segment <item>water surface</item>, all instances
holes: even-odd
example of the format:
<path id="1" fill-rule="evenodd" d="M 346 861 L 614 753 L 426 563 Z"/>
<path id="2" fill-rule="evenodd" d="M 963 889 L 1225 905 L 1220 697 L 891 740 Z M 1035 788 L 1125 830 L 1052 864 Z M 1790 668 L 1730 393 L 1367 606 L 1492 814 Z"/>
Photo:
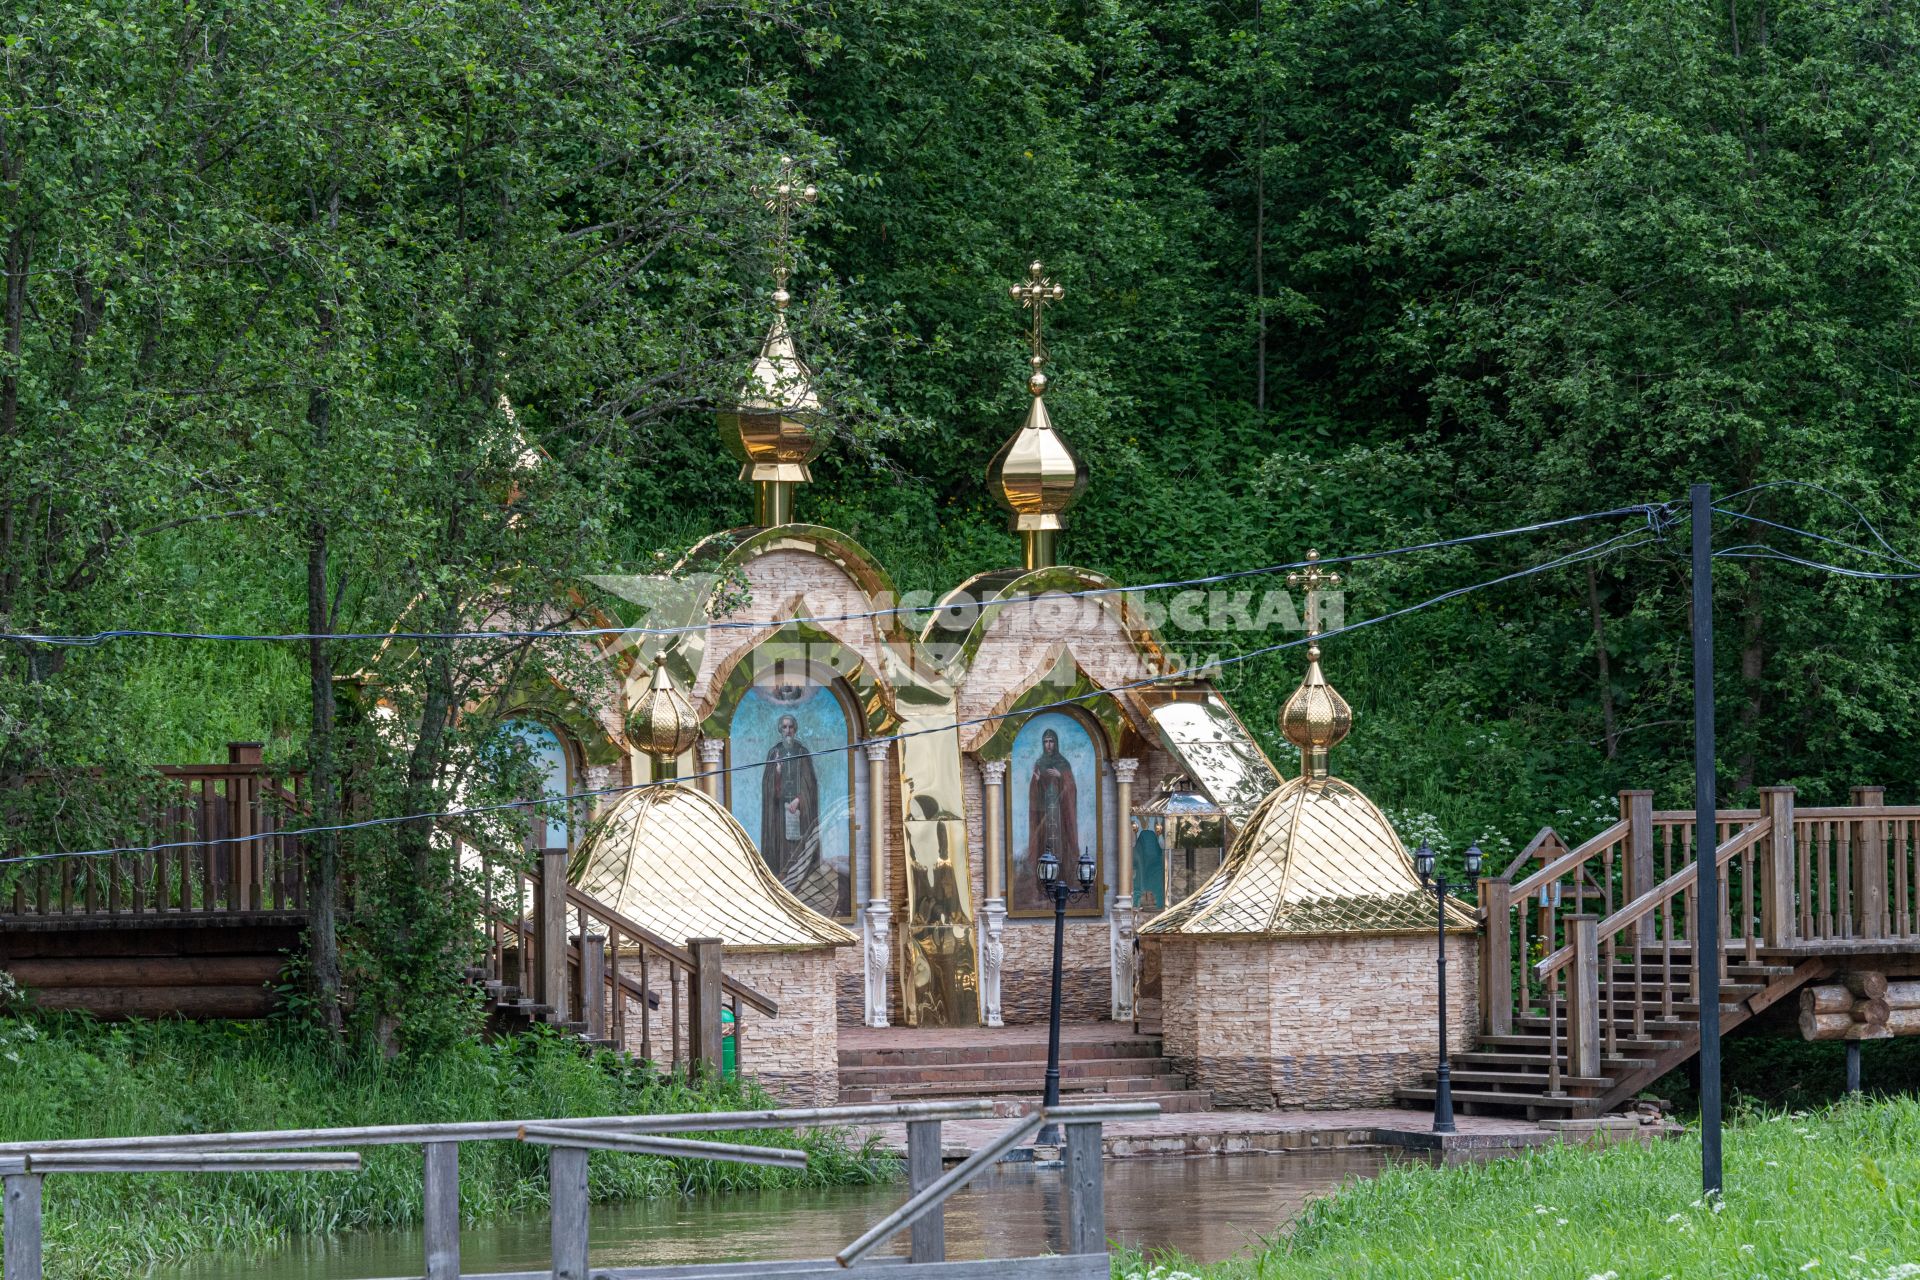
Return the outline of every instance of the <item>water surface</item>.
<path id="1" fill-rule="evenodd" d="M 1375 1149 L 1108 1162 L 1105 1167 L 1108 1236 L 1137 1248 L 1174 1250 L 1199 1261 L 1219 1261 L 1254 1246 L 1298 1213 L 1305 1202 L 1355 1178 L 1372 1176 L 1393 1156 Z M 905 1199 L 904 1183 L 879 1186 L 751 1192 L 593 1206 L 590 1221 L 591 1262 L 599 1266 L 621 1266 L 830 1257 Z M 1063 1250 L 1066 1213 L 1060 1170 L 1006 1163 L 982 1175 L 947 1202 L 948 1257 L 961 1258 L 1024 1256 Z M 296 1239 L 268 1256 L 216 1256 L 152 1273 L 156 1280 L 355 1280 L 420 1274 L 421 1242 L 417 1231 L 391 1231 Z M 465 1231 L 462 1238 L 462 1272 L 529 1270 L 550 1266 L 547 1218 L 541 1214 Z M 908 1236 L 900 1234 L 894 1251 L 905 1254 Z"/>

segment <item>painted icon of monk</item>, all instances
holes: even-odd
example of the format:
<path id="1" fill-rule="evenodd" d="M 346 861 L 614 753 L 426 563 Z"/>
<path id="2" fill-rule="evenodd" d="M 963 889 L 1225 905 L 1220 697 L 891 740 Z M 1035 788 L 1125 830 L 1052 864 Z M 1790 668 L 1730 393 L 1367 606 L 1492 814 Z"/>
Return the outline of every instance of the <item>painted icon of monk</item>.
<path id="1" fill-rule="evenodd" d="M 822 866 L 820 840 L 820 805 L 818 781 L 808 749 L 798 737 L 798 720 L 791 714 L 782 714 L 777 721 L 778 738 L 767 753 L 763 783 L 760 850 L 778 879 L 804 901 L 808 901 L 808 890 L 818 891 Z"/>
<path id="2" fill-rule="evenodd" d="M 1043 732 L 1041 753 L 1034 765 L 1029 779 L 1026 864 L 1036 868 L 1043 853 L 1050 849 L 1060 861 L 1065 875 L 1078 857 L 1081 846 L 1077 825 L 1077 784 L 1072 764 L 1060 751 L 1058 733 L 1050 728 Z"/>

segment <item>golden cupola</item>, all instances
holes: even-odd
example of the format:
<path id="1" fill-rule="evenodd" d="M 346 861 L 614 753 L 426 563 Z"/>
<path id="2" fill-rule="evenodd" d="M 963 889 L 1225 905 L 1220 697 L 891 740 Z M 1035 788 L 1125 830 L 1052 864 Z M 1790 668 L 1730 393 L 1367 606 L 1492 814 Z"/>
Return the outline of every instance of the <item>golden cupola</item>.
<path id="1" fill-rule="evenodd" d="M 1434 903 L 1390 822 L 1360 789 L 1328 772 L 1328 751 L 1347 737 L 1352 725 L 1352 710 L 1323 674 L 1318 643 L 1310 638 L 1306 676 L 1278 712 L 1280 732 L 1302 752 L 1303 772 L 1268 795 L 1247 818 L 1218 870 L 1192 894 L 1140 928 L 1139 934 L 1162 939 L 1420 933 L 1434 928 Z M 1318 597 L 1321 586 L 1338 583 L 1338 576 L 1319 570 L 1317 554 L 1309 553 L 1307 568 L 1289 581 L 1307 585 L 1309 634 L 1318 635 Z M 1470 930 L 1476 927 L 1472 910 L 1448 898 L 1448 929 Z"/>
<path id="2" fill-rule="evenodd" d="M 820 403 L 812 382 L 812 372 L 798 352 L 786 310 L 792 298 L 786 287 L 791 269 L 790 224 L 794 209 L 817 200 L 817 188 L 796 182 L 791 158 L 782 156 L 779 180 L 765 192 L 767 207 L 777 215 L 774 317 L 748 374 L 733 402 L 717 415 L 722 441 L 730 453 L 742 463 L 739 478 L 754 485 L 754 524 L 764 528 L 792 522 L 794 489 L 812 479 L 809 465 L 826 442 L 819 430 Z"/>
<path id="3" fill-rule="evenodd" d="M 1056 563 L 1058 533 L 1064 526 L 1064 513 L 1079 499 L 1089 481 L 1086 466 L 1053 427 L 1043 396 L 1048 383 L 1044 370 L 1047 360 L 1042 321 L 1045 306 L 1063 299 L 1064 287 L 1045 278 L 1042 263 L 1034 261 L 1024 283 L 1010 287 L 1010 296 L 1032 313 L 1029 391 L 1032 398 L 1024 423 L 996 454 L 989 467 L 989 487 L 995 500 L 1012 514 L 1011 528 L 1021 536 L 1026 569 L 1046 568 Z"/>
<path id="4" fill-rule="evenodd" d="M 719 800 L 683 782 L 668 780 L 631 789 L 594 823 L 575 856 L 572 878 L 582 889 L 654 933 L 676 943 L 692 938 L 720 938 L 729 950 L 785 950 L 852 945 L 854 934 L 803 904 L 774 877 L 746 831 Z M 691 745 L 698 728 L 697 715 L 660 660 L 647 688 L 635 701 L 628 720 L 628 739 L 666 768 Z"/>
<path id="5" fill-rule="evenodd" d="M 690 703 L 674 682 L 663 656 L 656 658 L 649 686 L 632 702 L 627 721 L 627 737 L 630 745 L 654 758 L 665 770 L 671 770 L 678 757 L 691 749 L 698 734 L 698 719 Z"/>

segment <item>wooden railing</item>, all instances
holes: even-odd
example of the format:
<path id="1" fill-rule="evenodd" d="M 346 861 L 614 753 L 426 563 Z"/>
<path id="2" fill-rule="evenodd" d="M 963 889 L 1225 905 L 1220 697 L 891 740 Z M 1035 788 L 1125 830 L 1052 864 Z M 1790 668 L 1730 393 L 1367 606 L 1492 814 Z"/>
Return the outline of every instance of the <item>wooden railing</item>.
<path id="1" fill-rule="evenodd" d="M 274 775 L 261 762 L 259 744 L 233 743 L 226 765 L 164 766 L 155 771 L 162 777 L 152 801 L 142 803 L 123 843 L 171 847 L 107 857 L 55 858 L 17 865 L 0 895 L 0 912 L 15 918 L 172 915 L 303 910 L 306 901 L 301 840 L 282 831 L 297 825 L 302 806 L 301 775 Z"/>
<path id="2" fill-rule="evenodd" d="M 724 973 L 721 941 L 695 938 L 681 945 L 664 938 L 567 882 L 565 848 L 541 851 L 539 872 L 500 866 L 488 855 L 474 851 L 485 888 L 486 976 L 530 997 L 530 1017 L 570 1025 L 589 1040 L 606 1040 L 675 1071 L 721 1071 L 726 1035 L 733 1039 L 736 1070 L 744 1063 L 746 1011 L 777 1017 L 778 1004 Z"/>
<path id="3" fill-rule="evenodd" d="M 1700 864 L 1693 836 L 1695 816 L 1690 810 L 1653 810 L 1651 792 L 1624 791 L 1619 820 L 1574 850 L 1545 829 L 1502 875 L 1483 879 L 1478 887 L 1486 934 L 1482 979 L 1484 1031 L 1493 1036 L 1545 1029 L 1550 1091 L 1559 1091 L 1564 1078 L 1599 1078 L 1604 1058 L 1620 1056 L 1620 1038 L 1644 1041 L 1651 1021 L 1669 1030 L 1698 1019 L 1699 974 L 1693 962 Z M 1881 788 L 1855 788 L 1850 806 L 1796 810 L 1792 787 L 1762 788 L 1759 808 L 1717 810 L 1713 872 L 1718 879 L 1721 978 L 1730 965 L 1819 953 L 1836 942 L 1906 944 L 1920 941 L 1920 806 L 1886 807 Z"/>

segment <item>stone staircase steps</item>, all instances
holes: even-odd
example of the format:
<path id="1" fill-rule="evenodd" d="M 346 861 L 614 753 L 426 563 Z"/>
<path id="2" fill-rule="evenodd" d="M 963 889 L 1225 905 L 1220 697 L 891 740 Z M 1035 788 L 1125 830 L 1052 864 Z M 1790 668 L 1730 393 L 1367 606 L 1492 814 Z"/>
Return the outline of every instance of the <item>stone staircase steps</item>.
<path id="1" fill-rule="evenodd" d="M 984 1097 L 994 1100 L 997 1115 L 1018 1116 L 1038 1105 L 1044 1083 L 1047 1047 L 1044 1035 L 1022 1030 L 1001 1035 L 987 1034 L 971 1044 L 914 1043 L 913 1032 L 902 1030 L 897 1044 L 844 1044 L 839 1053 L 840 1102 L 847 1104 Z M 1081 1027 L 1061 1044 L 1061 1093 L 1068 1100 L 1103 1097 L 1159 1103 L 1166 1114 L 1211 1110 L 1211 1094 L 1190 1088 L 1187 1078 L 1162 1055 L 1161 1040 L 1122 1029 L 1092 1037 Z"/>

